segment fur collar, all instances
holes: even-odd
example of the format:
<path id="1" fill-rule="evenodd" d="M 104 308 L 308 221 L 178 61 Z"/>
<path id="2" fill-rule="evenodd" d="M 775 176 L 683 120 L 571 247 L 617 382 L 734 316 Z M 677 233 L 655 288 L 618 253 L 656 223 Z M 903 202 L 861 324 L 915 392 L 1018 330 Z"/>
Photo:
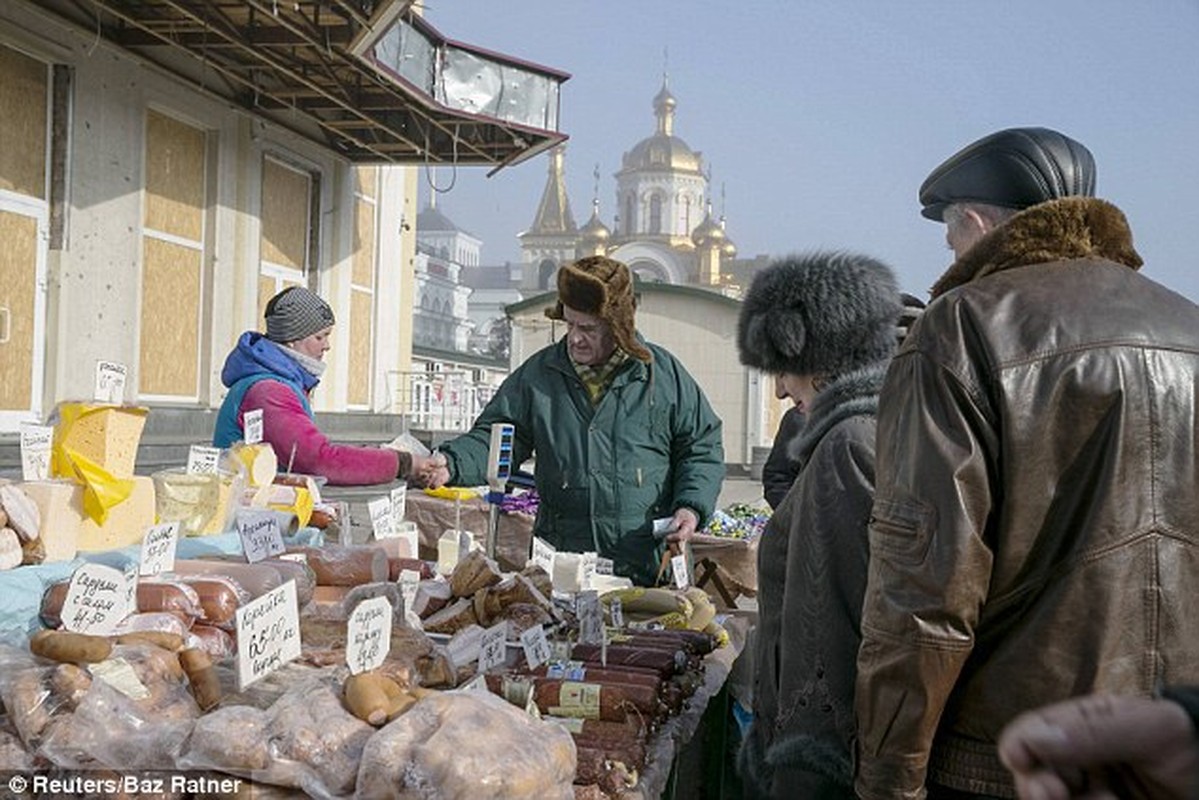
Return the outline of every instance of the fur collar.
<path id="1" fill-rule="evenodd" d="M 790 443 L 788 450 L 790 457 L 803 468 L 818 443 L 835 424 L 849 417 L 862 415 L 873 416 L 878 412 L 878 397 L 889 363 L 888 359 L 842 375 L 818 393 L 798 436 Z"/>
<path id="2" fill-rule="evenodd" d="M 1109 202 L 1092 198 L 1070 197 L 1038 204 L 1017 214 L 982 238 L 946 271 L 930 291 L 933 299 L 956 287 L 996 272 L 1028 265 L 1084 259 L 1101 259 L 1115 262 L 1136 270 L 1144 263 L 1133 247 L 1131 230 L 1122 212 Z"/>

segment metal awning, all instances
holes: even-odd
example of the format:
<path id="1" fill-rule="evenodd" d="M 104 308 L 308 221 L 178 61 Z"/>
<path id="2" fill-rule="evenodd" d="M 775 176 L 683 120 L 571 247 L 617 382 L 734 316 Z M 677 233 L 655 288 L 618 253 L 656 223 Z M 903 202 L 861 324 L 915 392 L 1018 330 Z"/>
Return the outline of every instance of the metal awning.
<path id="1" fill-rule="evenodd" d="M 199 87 L 360 163 L 489 165 L 498 169 L 524 160 L 568 138 L 558 131 L 560 87 L 569 74 L 448 39 L 412 11 L 412 0 L 39 0 L 38 7 L 61 16 Z"/>

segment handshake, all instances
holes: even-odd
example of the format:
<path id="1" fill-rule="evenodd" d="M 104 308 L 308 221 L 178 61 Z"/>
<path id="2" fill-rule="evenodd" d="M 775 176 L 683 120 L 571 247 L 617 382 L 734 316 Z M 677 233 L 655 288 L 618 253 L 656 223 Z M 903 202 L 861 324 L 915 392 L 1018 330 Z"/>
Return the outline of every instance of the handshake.
<path id="1" fill-rule="evenodd" d="M 412 482 L 424 488 L 440 488 L 448 482 L 449 478 L 448 460 L 444 454 L 434 451 L 431 455 L 423 456 L 412 454 L 412 463 L 408 478 Z"/>
<path id="2" fill-rule="evenodd" d="M 447 483 L 449 478 L 448 460 L 444 454 L 436 451 L 431 453 L 419 440 L 407 433 L 403 433 L 381 446 L 408 454 L 412 460 L 407 475 L 397 475 L 397 478 L 403 478 L 423 488 L 439 488 Z"/>

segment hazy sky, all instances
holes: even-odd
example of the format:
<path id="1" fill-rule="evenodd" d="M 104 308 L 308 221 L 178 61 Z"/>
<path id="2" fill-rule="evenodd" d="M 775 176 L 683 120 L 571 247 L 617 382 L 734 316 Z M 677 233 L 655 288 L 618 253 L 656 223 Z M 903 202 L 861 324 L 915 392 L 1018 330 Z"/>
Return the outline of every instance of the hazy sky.
<path id="1" fill-rule="evenodd" d="M 595 166 L 599 164 L 601 217 L 612 226 L 616 172 L 623 153 L 655 130 L 652 102 L 666 70 L 677 103 L 674 132 L 703 156 L 713 175 L 712 197 L 719 214 L 722 185 L 728 232 L 743 258 L 825 247 L 863 250 L 894 265 L 905 289 L 923 295 L 951 260 L 940 225 L 920 218 L 916 190 L 929 171 L 961 146 L 996 129 L 1020 125 L 1051 126 L 1085 143 L 1097 157 L 1099 194 L 1126 212 L 1148 275 L 1199 302 L 1199 0 L 989 0 L 985 1 L 855 0 L 611 0 L 585 3 L 573 0 L 426 0 L 426 18 L 446 36 L 568 71 L 561 102 L 561 130 L 570 136 L 566 154 L 567 185 L 576 221 L 582 226 L 590 215 Z M 438 194 L 438 206 L 458 225 L 483 239 L 485 265 L 520 260 L 517 234 L 530 227 L 545 180 L 548 159 L 540 156 L 486 179 L 484 167 L 422 171 L 422 198 L 429 197 L 429 180 L 452 190 Z"/>

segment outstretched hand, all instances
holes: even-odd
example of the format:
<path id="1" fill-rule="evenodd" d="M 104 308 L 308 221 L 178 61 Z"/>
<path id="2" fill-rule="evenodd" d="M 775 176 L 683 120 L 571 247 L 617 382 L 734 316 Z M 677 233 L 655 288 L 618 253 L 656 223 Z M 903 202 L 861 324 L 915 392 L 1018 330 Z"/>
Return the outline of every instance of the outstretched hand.
<path id="1" fill-rule="evenodd" d="M 439 488 L 447 483 L 449 479 L 448 460 L 444 454 L 436 451 L 430 455 L 424 458 L 413 456 L 411 480 L 421 486 L 427 488 Z"/>
<path id="2" fill-rule="evenodd" d="M 1135 696 L 1089 695 L 1058 703 L 1019 715 L 1003 732 L 999 741 L 999 757 L 1013 774 L 1019 797 L 1029 800 L 1066 800 L 1073 798 L 1147 797 L 1157 800 L 1186 800 L 1199 784 L 1199 744 L 1190 718 L 1181 706 L 1169 700 Z"/>

